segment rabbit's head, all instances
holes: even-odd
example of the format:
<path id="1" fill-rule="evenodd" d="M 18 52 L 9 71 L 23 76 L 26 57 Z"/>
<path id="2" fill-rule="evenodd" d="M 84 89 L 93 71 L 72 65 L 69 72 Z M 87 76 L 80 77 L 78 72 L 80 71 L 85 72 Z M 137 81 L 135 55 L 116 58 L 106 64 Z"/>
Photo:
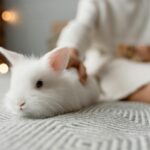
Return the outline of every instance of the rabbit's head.
<path id="1" fill-rule="evenodd" d="M 0 48 L 0 53 L 9 61 L 11 68 L 11 77 L 10 88 L 4 100 L 7 108 L 12 112 L 19 115 L 35 117 L 46 117 L 55 115 L 58 112 L 64 112 L 63 108 L 60 104 L 62 99 L 62 95 L 64 94 L 63 87 L 65 86 L 65 82 L 62 78 L 61 73 L 66 69 L 69 59 L 69 52 L 67 48 L 55 49 L 53 51 L 49 52 L 42 57 L 41 58 L 29 57 L 10 51 Z"/>

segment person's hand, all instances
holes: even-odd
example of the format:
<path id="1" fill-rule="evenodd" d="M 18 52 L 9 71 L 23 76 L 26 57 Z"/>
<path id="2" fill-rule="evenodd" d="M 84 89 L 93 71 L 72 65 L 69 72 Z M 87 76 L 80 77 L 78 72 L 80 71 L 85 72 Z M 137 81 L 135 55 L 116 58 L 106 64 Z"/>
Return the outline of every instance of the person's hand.
<path id="1" fill-rule="evenodd" d="M 150 46 L 146 46 L 142 45 L 140 46 L 136 46 L 135 50 L 136 48 L 136 53 L 139 58 L 143 61 L 145 62 L 149 62 L 150 60 Z"/>
<path id="2" fill-rule="evenodd" d="M 122 44 L 118 47 L 117 51 L 117 55 L 121 57 L 124 57 L 130 59 L 136 60 L 142 62 L 149 62 L 150 60 L 150 46 L 138 45 L 138 46 L 123 44 Z"/>
<path id="3" fill-rule="evenodd" d="M 79 57 L 79 54 L 77 50 L 73 48 L 70 48 L 70 59 L 68 64 L 68 68 L 67 66 L 68 70 L 70 68 L 76 68 L 78 72 L 80 81 L 83 85 L 84 84 L 86 83 L 87 76 L 86 69 Z"/>

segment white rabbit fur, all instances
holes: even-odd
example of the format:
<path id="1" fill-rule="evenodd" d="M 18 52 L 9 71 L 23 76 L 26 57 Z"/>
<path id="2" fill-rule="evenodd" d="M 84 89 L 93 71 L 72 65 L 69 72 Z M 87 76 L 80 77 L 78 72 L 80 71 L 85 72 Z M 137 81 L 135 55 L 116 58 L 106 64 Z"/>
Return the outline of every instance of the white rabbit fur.
<path id="1" fill-rule="evenodd" d="M 77 110 L 81 109 L 81 108 L 89 105 L 98 101 L 98 86 L 96 82 L 93 77 L 88 77 L 86 84 L 82 85 L 79 81 L 77 72 L 74 70 L 67 70 L 65 69 L 69 59 L 68 54 L 68 50 L 64 49 L 63 50 L 57 49 L 53 51 L 48 53 L 44 56 L 40 58 L 31 57 L 27 57 L 17 53 L 11 52 L 0 47 L 0 53 L 5 56 L 12 66 L 11 69 L 11 79 L 10 88 L 5 98 L 5 105 L 8 110 L 13 113 L 22 116 L 26 116 L 30 117 L 39 118 L 50 117 L 55 115 Z M 49 67 L 49 60 L 54 59 L 50 56 L 56 53 L 59 54 L 60 50 L 63 53 L 59 57 L 61 58 L 54 58 L 55 59 L 60 59 L 59 66 L 60 68 L 56 71 L 53 67 Z M 35 86 L 38 80 L 43 80 L 43 87 L 39 89 Z M 25 103 L 20 110 L 20 103 Z"/>

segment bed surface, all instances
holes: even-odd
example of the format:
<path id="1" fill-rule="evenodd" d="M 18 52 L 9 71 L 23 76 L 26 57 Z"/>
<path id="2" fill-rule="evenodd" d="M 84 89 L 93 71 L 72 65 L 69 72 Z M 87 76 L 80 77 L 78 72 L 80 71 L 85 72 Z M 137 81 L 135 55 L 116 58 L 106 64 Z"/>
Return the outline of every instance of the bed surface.
<path id="1" fill-rule="evenodd" d="M 122 102 L 118 102 L 112 103 L 103 103 L 78 111 L 80 112 L 66 114 L 50 118 L 44 119 L 39 119 L 19 118 L 13 115 L 6 112 L 1 103 L 0 108 L 0 150 L 19 150 L 28 150 L 26 149 L 35 150 L 117 150 L 115 149 L 122 150 L 149 150 L 150 146 L 150 106 L 145 104 L 132 103 Z M 8 88 L 9 81 L 9 75 L 5 76 L 0 76 L 0 93 L 1 101 L 4 94 Z"/>

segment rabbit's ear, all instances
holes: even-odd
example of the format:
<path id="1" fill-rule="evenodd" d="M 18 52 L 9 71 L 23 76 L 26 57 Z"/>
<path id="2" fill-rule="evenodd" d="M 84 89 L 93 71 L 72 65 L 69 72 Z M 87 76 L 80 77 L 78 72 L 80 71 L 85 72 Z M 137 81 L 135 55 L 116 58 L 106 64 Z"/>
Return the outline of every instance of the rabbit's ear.
<path id="1" fill-rule="evenodd" d="M 7 50 L 1 47 L 0 48 L 0 59 L 6 63 L 10 66 L 14 66 L 22 57 L 23 59 L 23 55 L 18 53 Z"/>
<path id="2" fill-rule="evenodd" d="M 49 52 L 45 55 L 42 57 L 42 61 L 46 62 L 46 65 L 47 63 L 49 67 L 53 69 L 53 70 L 57 72 L 61 72 L 65 69 L 66 69 L 67 66 L 69 61 L 69 52 L 70 52 L 68 48 L 57 48 L 53 50 L 54 51 Z"/>

